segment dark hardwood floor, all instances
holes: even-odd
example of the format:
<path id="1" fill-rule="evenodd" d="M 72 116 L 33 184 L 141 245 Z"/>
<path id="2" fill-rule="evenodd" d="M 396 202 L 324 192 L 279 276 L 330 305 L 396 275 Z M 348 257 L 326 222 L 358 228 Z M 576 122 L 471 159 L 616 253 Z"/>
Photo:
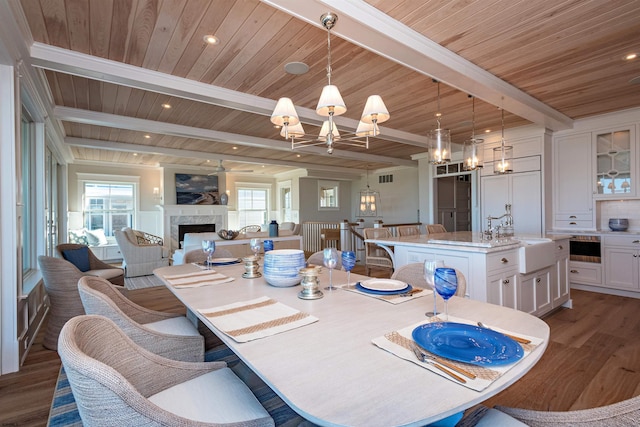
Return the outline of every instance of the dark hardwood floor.
<path id="1" fill-rule="evenodd" d="M 503 392 L 486 401 L 485 405 L 492 406 L 497 404 L 542 410 L 565 410 L 580 409 L 605 405 L 640 395 L 640 300 L 574 290 L 572 294 L 574 309 L 561 309 L 543 319 L 551 326 L 551 341 L 541 360 L 526 376 Z M 41 331 L 31 349 L 20 372 L 6 375 L 0 377 L 0 426 L 45 426 L 60 365 L 57 353 L 43 348 Z M 137 303 L 153 309 L 184 313 L 184 307 L 166 288 L 157 287 L 127 292 L 128 296 Z M 388 277 L 388 272 L 381 270 L 373 270 L 372 275 L 378 277 Z M 207 334 L 207 344 L 216 339 Z M 364 273 L 362 267 L 357 267 L 353 272 Z"/>

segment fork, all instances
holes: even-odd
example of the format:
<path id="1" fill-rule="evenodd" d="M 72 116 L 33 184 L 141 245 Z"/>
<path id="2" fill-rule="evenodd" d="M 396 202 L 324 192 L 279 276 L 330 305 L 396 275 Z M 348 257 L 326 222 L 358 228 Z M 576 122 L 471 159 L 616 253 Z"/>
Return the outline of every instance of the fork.
<path id="1" fill-rule="evenodd" d="M 413 351 L 416 356 L 421 362 L 429 364 L 440 370 L 463 384 L 466 383 L 466 380 L 445 367 L 425 355 L 415 344 L 411 346 Z"/>

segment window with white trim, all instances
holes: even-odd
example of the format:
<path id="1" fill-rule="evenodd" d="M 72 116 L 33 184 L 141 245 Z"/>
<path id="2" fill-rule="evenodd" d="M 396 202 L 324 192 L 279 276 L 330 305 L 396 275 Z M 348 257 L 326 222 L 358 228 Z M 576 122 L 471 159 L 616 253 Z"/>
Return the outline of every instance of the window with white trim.
<path id="1" fill-rule="evenodd" d="M 238 188 L 237 192 L 238 226 L 240 228 L 250 225 L 260 225 L 268 223 L 269 203 L 269 190 L 265 188 Z"/>
<path id="2" fill-rule="evenodd" d="M 119 230 L 125 227 L 132 227 L 135 213 L 135 184 L 127 183 L 97 182 L 85 181 L 83 184 L 83 219 L 84 225 L 87 229 L 92 230 L 103 229 L 106 236 L 113 236 L 115 230 Z"/>

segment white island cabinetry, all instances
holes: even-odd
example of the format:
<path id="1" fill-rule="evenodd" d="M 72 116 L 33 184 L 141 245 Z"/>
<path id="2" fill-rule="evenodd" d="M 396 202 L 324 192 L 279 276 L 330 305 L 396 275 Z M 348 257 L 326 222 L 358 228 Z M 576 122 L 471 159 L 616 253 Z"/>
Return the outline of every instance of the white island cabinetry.
<path id="1" fill-rule="evenodd" d="M 552 264 L 524 274 L 519 270 L 519 252 L 521 243 L 516 240 L 497 242 L 479 241 L 471 237 L 471 232 L 455 232 L 428 236 L 395 237 L 380 239 L 368 239 L 367 242 L 383 245 L 393 252 L 395 268 L 411 263 L 422 262 L 427 259 L 442 259 L 446 266 L 458 269 L 465 275 L 467 286 L 466 297 L 527 312 L 540 316 L 559 306 L 569 302 L 568 267 L 568 238 L 559 238 L 554 252 L 555 258 Z M 465 244 L 465 233 L 469 236 L 469 243 Z M 449 238 L 452 244 L 443 244 Z"/>

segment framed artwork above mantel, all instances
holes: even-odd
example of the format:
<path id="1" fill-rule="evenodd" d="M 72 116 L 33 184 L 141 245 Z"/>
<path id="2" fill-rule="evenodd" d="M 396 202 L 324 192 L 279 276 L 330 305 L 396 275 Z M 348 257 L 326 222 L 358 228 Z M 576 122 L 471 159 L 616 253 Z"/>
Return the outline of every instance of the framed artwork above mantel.
<path id="1" fill-rule="evenodd" d="M 176 203 L 179 205 L 220 205 L 220 197 L 218 185 L 218 177 L 214 175 L 203 175 L 175 173 L 176 197 Z"/>

